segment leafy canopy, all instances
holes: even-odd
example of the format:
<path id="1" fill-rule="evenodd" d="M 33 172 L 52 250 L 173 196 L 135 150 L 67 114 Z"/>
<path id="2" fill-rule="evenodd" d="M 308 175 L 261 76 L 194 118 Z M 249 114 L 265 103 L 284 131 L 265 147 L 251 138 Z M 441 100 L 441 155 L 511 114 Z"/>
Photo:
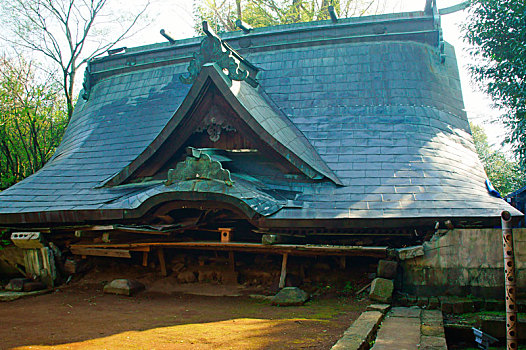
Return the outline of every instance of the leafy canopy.
<path id="1" fill-rule="evenodd" d="M 487 136 L 479 125 L 470 124 L 475 145 L 478 155 L 483 165 L 487 175 L 496 190 L 504 196 L 526 185 L 526 177 L 521 170 L 518 162 L 507 159 L 504 153 L 500 151 L 494 151 L 488 143 Z"/>
<path id="2" fill-rule="evenodd" d="M 61 86 L 52 79 L 36 79 L 33 64 L 22 59 L 10 59 L 0 56 L 0 190 L 5 189 L 40 169 L 50 158 L 59 144 L 67 124 L 67 113 Z"/>
<path id="3" fill-rule="evenodd" d="M 381 0 L 290 0 L 286 1 L 280 0 L 201 0 L 194 6 L 195 24 L 195 29 L 201 33 L 201 22 L 205 20 L 209 22 L 215 30 L 221 32 L 238 30 L 234 22 L 239 18 L 253 27 L 261 27 L 319 20 L 325 20 L 330 18 L 328 10 L 329 5 L 333 5 L 340 17 L 359 16 L 381 12 L 385 7 L 385 1 Z"/>
<path id="4" fill-rule="evenodd" d="M 465 36 L 469 43 L 473 45 L 471 52 L 477 62 L 471 68 L 472 75 L 483 90 L 492 97 L 495 105 L 504 111 L 503 121 L 510 132 L 504 141 L 511 146 L 524 168 L 526 164 L 526 2 L 513 0 L 473 0 L 469 18 L 465 28 Z"/>

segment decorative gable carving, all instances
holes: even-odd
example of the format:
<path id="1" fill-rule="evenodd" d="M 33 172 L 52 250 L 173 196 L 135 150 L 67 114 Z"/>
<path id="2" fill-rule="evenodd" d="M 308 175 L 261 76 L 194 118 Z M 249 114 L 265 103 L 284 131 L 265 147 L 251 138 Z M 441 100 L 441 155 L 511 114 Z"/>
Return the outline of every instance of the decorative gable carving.
<path id="1" fill-rule="evenodd" d="M 193 57 L 187 69 L 189 73 L 186 77 L 182 75 L 178 78 L 185 84 L 193 84 L 205 64 L 212 63 L 216 63 L 231 80 L 245 81 L 255 88 L 258 84 L 254 79 L 258 69 L 244 59 L 226 43 L 221 40 L 211 29 L 205 20 L 203 23 L 203 31 L 208 35 L 200 42 L 200 48 L 198 52 L 194 52 Z"/>
<path id="2" fill-rule="evenodd" d="M 224 70 L 229 73 L 226 75 L 233 80 L 243 81 L 248 77 L 249 73 L 245 70 L 241 68 L 239 63 L 234 58 L 231 51 L 225 48 L 224 46 L 218 38 L 211 36 L 206 36 L 201 43 L 199 51 L 194 53 L 193 58 L 187 69 L 189 73 L 186 77 L 181 74 L 180 79 L 184 84 L 193 84 L 193 83 L 199 74 L 204 64 L 209 63 L 216 63 Z"/>
<path id="3" fill-rule="evenodd" d="M 222 131 L 237 131 L 228 121 L 225 115 L 214 105 L 207 114 L 202 121 L 195 131 L 195 133 L 202 132 L 206 130 L 209 136 L 209 139 L 213 142 L 217 142 L 220 138 Z"/>
<path id="4" fill-rule="evenodd" d="M 165 186 L 169 186 L 178 181 L 183 181 L 199 179 L 210 180 L 217 180 L 223 182 L 228 186 L 232 186 L 233 182 L 229 170 L 223 169 L 222 164 L 218 161 L 213 161 L 209 155 L 205 154 L 194 148 L 189 148 L 189 154 L 185 160 L 177 164 L 175 169 L 169 169 Z"/>

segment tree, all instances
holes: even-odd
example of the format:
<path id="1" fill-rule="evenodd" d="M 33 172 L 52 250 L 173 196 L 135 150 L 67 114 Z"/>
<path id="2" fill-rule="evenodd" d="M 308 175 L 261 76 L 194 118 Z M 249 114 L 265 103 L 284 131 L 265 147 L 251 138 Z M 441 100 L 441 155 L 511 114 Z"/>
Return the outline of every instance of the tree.
<path id="1" fill-rule="evenodd" d="M 61 83 L 67 106 L 68 120 L 72 116 L 74 105 L 74 90 L 77 73 L 80 67 L 89 60 L 113 47 L 121 40 L 132 34 L 132 29 L 145 11 L 149 3 L 135 16 L 122 15 L 118 18 L 108 10 L 108 0 L 12 0 L 3 2 L 1 6 L 4 27 L 11 32 L 2 38 L 15 46 L 34 51 L 43 55 L 52 62 L 58 69 Z"/>
<path id="2" fill-rule="evenodd" d="M 487 175 L 496 190 L 504 196 L 526 185 L 526 175 L 521 171 L 518 161 L 508 160 L 503 152 L 493 150 L 489 144 L 486 135 L 481 127 L 474 124 L 470 124 L 475 145 L 479 157 L 483 165 Z"/>
<path id="3" fill-rule="evenodd" d="M 206 19 L 218 31 L 233 31 L 238 29 L 235 22 L 239 18 L 253 27 L 259 27 L 329 19 L 328 7 L 332 4 L 335 8 L 337 13 L 342 17 L 358 16 L 375 13 L 385 8 L 385 2 L 380 0 L 293 0 L 289 1 L 271 0 L 246 0 L 242 4 L 241 0 L 205 0 L 195 7 L 195 29 L 201 33 L 201 22 Z"/>
<path id="4" fill-rule="evenodd" d="M 0 190 L 8 187 L 35 172 L 39 169 L 48 161 L 60 142 L 67 123 L 67 115 L 61 92 L 61 86 L 50 79 L 43 79 L 40 83 L 35 76 L 33 65 L 21 59 L 8 59 L 1 56 L 0 61 Z"/>
<path id="5" fill-rule="evenodd" d="M 465 36 L 468 42 L 473 45 L 471 52 L 476 62 L 471 68 L 472 76 L 482 89 L 491 96 L 496 107 L 501 108 L 504 112 L 502 118 L 509 131 L 508 135 L 505 140 L 513 149 L 524 169 L 526 168 L 526 2 L 511 0 L 473 0 L 468 21 L 465 27 Z"/>

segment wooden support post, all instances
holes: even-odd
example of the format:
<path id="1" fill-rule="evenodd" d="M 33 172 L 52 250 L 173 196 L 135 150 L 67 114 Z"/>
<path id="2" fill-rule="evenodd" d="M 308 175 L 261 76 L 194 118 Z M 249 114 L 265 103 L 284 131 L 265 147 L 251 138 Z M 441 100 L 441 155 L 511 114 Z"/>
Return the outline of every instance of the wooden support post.
<path id="1" fill-rule="evenodd" d="M 148 257 L 149 253 L 148 251 L 144 251 L 143 253 L 142 262 L 142 266 L 147 267 L 148 265 Z"/>
<path id="2" fill-rule="evenodd" d="M 339 261 L 340 265 L 340 269 L 343 270 L 347 269 L 346 268 L 346 258 L 345 256 L 341 256 Z"/>
<path id="3" fill-rule="evenodd" d="M 285 287 L 285 283 L 287 271 L 287 265 L 288 253 L 284 253 L 283 255 L 281 271 L 279 284 L 279 288 L 283 288 Z"/>
<path id="4" fill-rule="evenodd" d="M 159 262 L 161 270 L 161 274 L 164 276 L 167 276 L 167 273 L 165 261 L 164 252 L 162 247 L 159 247 L 157 250 Z"/>
<path id="5" fill-rule="evenodd" d="M 235 272 L 235 258 L 234 253 L 233 251 L 229 251 L 229 265 L 232 271 Z"/>

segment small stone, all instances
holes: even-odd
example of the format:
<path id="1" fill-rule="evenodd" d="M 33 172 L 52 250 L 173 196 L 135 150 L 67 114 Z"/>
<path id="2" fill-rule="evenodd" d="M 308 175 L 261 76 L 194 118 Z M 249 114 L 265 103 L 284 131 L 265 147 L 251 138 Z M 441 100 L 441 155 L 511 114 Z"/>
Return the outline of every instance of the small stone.
<path id="1" fill-rule="evenodd" d="M 6 291 L 12 291 L 19 292 L 23 291 L 24 286 L 27 282 L 28 283 L 33 281 L 31 279 L 23 278 L 14 278 L 9 281 L 5 288 Z"/>
<path id="2" fill-rule="evenodd" d="M 110 294 L 125 295 L 130 296 L 136 293 L 145 289 L 145 286 L 141 283 L 137 281 L 133 280 L 125 279 L 117 279 L 104 286 L 104 293 Z"/>
<path id="3" fill-rule="evenodd" d="M 412 246 L 414 247 L 401 248 L 396 250 L 399 260 L 404 260 L 413 259 L 417 257 L 425 255 L 424 254 L 424 247 L 422 246 Z"/>
<path id="4" fill-rule="evenodd" d="M 197 278 L 195 273 L 191 271 L 183 271 L 177 275 L 177 278 L 178 282 L 183 283 L 193 283 L 197 281 Z"/>
<path id="5" fill-rule="evenodd" d="M 271 304 L 279 306 L 296 306 L 303 305 L 309 298 L 309 294 L 302 290 L 296 287 L 285 287 L 278 292 L 272 299 Z"/>
<path id="6" fill-rule="evenodd" d="M 396 261 L 383 260 L 380 260 L 378 264 L 377 275 L 379 277 L 389 279 L 395 279 L 397 274 L 397 270 L 398 264 Z"/>
<path id="7" fill-rule="evenodd" d="M 372 300 L 378 301 L 382 303 L 389 303 L 392 297 L 394 286 L 392 280 L 381 278 L 377 278 L 372 281 L 369 297 Z"/>

